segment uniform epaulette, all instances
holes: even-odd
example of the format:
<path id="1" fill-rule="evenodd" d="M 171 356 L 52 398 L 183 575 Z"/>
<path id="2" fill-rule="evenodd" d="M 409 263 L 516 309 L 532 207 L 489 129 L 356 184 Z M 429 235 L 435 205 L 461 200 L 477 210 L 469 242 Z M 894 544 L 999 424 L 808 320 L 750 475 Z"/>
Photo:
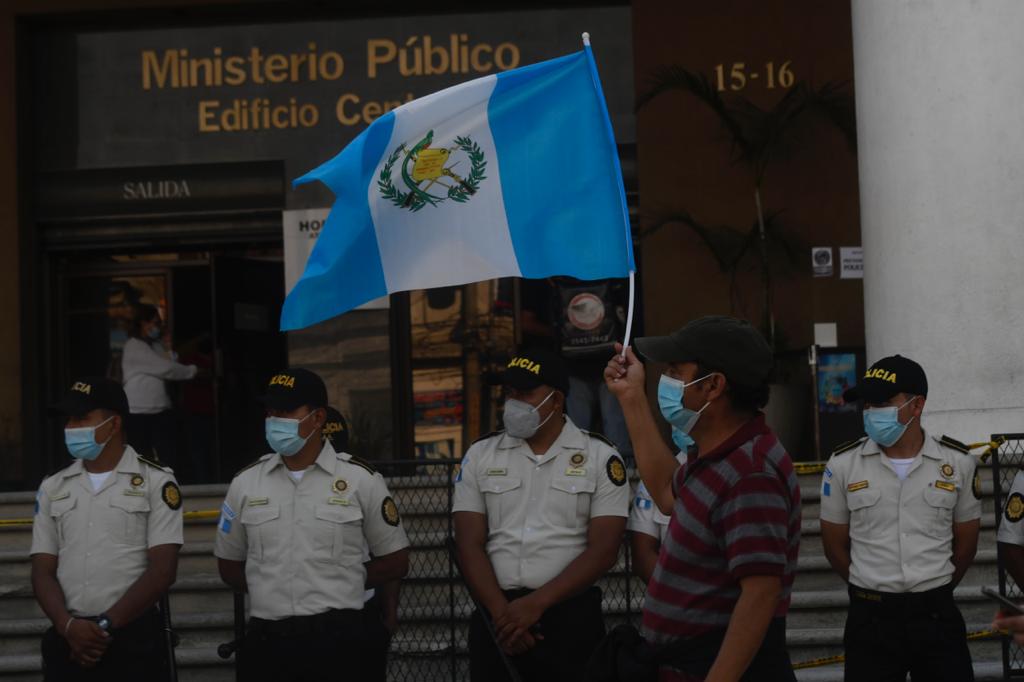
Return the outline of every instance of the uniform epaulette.
<path id="1" fill-rule="evenodd" d="M 172 473 L 172 470 L 170 468 L 163 465 L 157 461 L 150 459 L 141 455 L 137 455 L 137 460 L 150 466 L 158 469 L 167 473 Z"/>
<path id="2" fill-rule="evenodd" d="M 581 429 L 584 434 L 590 437 L 594 438 L 603 442 L 617 450 L 617 446 L 609 439 L 605 436 L 601 434 Z"/>
<path id="3" fill-rule="evenodd" d="M 375 469 L 372 467 L 368 461 L 360 457 L 353 455 L 352 454 L 347 461 L 352 464 L 356 465 L 366 470 L 372 475 L 377 473 Z"/>
<path id="4" fill-rule="evenodd" d="M 938 442 L 942 445 L 958 451 L 964 454 L 970 454 L 970 450 L 967 445 L 946 435 L 942 435 Z"/>
<path id="5" fill-rule="evenodd" d="M 504 430 L 496 430 L 479 437 L 471 443 L 474 444 L 502 434 L 504 433 Z"/>
<path id="6" fill-rule="evenodd" d="M 863 437 L 843 443 L 836 447 L 832 452 L 833 456 L 849 451 L 863 444 L 867 440 L 867 436 L 863 436 Z"/>
<path id="7" fill-rule="evenodd" d="M 242 473 L 266 460 L 271 454 L 266 454 L 261 456 L 252 462 L 246 465 L 235 473 L 234 477 L 238 476 Z"/>

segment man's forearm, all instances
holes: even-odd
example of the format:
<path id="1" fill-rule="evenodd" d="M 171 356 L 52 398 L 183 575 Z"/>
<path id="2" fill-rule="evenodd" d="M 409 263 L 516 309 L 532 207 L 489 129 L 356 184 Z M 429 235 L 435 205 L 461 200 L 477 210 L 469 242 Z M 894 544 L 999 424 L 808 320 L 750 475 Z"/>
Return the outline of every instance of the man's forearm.
<path id="1" fill-rule="evenodd" d="M 557 575 L 532 593 L 531 597 L 537 599 L 544 610 L 585 590 L 606 574 L 616 561 L 619 543 L 616 543 L 614 550 L 604 547 L 589 546 Z"/>
<path id="2" fill-rule="evenodd" d="M 761 646 L 778 604 L 781 585 L 780 580 L 774 579 L 774 589 L 762 583 L 755 589 L 743 589 L 731 616 L 724 640 L 714 663 L 705 682 L 736 682 L 741 678 Z"/>
<path id="3" fill-rule="evenodd" d="M 641 396 L 621 403 L 640 476 L 652 496 L 653 501 L 663 513 L 670 514 L 673 502 L 672 479 L 679 465 L 673 454 L 665 444 L 653 417 L 646 397 Z"/>
<path id="4" fill-rule="evenodd" d="M 506 605 L 507 601 L 499 585 L 490 560 L 482 546 L 471 546 L 467 547 L 459 546 L 458 552 L 460 564 L 464 579 L 471 592 L 481 606 L 493 617 Z"/>
<path id="5" fill-rule="evenodd" d="M 41 608 L 59 633 L 63 635 L 63 629 L 71 615 L 66 606 L 66 599 L 62 589 L 55 576 L 49 575 L 40 575 L 33 572 L 31 580 L 34 594 Z"/>
<path id="6" fill-rule="evenodd" d="M 115 604 L 107 610 L 107 614 L 115 627 L 121 627 L 132 622 L 155 605 L 160 598 L 175 582 L 176 574 L 176 566 L 156 565 L 151 563 L 144 573 L 135 581 Z"/>
<path id="7" fill-rule="evenodd" d="M 658 547 L 656 539 L 648 535 L 634 531 L 631 539 L 632 561 L 634 573 L 643 580 L 645 584 L 649 582 L 657 563 L 658 555 Z"/>
<path id="8" fill-rule="evenodd" d="M 959 584 L 972 564 L 976 553 L 976 546 L 968 547 L 957 547 L 955 541 L 954 543 L 951 559 L 954 568 L 954 572 L 952 578 L 952 584 L 954 587 Z"/>
<path id="9" fill-rule="evenodd" d="M 408 564 L 409 550 L 406 548 L 382 557 L 376 557 L 365 563 L 366 573 L 365 588 L 374 589 L 386 583 L 400 580 L 408 573 Z"/>
<path id="10" fill-rule="evenodd" d="M 826 557 L 834 571 L 846 582 L 849 582 L 849 572 L 851 560 L 848 548 L 836 548 L 831 550 L 826 549 L 825 553 Z"/>

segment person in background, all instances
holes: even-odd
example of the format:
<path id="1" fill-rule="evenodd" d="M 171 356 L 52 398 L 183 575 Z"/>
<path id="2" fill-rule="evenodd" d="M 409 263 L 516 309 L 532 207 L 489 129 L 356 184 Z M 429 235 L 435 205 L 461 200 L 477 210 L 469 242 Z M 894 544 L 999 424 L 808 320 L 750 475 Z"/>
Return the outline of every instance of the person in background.
<path id="1" fill-rule="evenodd" d="M 178 363 L 161 342 L 165 331 L 157 308 L 148 304 L 139 304 L 131 335 L 124 347 L 122 359 L 122 379 L 130 410 L 127 422 L 128 441 L 137 452 L 172 467 L 177 464 L 177 423 L 165 382 L 189 380 L 196 376 L 198 369 L 195 365 L 185 365 Z"/>
<path id="2" fill-rule="evenodd" d="M 633 451 L 621 406 L 604 384 L 603 373 L 608 357 L 613 351 L 613 344 L 624 335 L 627 307 L 627 282 L 622 279 L 582 281 L 567 276 L 547 279 L 523 279 L 520 286 L 521 300 L 520 322 L 523 348 L 543 348 L 559 353 L 569 374 L 569 390 L 565 412 L 578 428 L 589 430 L 599 428 L 601 433 L 613 443 L 626 462 L 632 461 Z"/>
<path id="3" fill-rule="evenodd" d="M 387 657 L 391 640 L 397 630 L 400 581 L 395 580 L 384 583 L 375 589 L 367 589 L 364 594 L 363 627 L 360 636 L 359 680 L 369 682 L 384 682 L 387 678 Z M 323 437 L 342 458 L 352 459 L 348 451 L 350 433 L 347 421 L 337 408 L 328 406 L 326 410 L 326 420 L 323 427 Z M 370 561 L 373 557 L 364 541 L 364 561 Z"/>

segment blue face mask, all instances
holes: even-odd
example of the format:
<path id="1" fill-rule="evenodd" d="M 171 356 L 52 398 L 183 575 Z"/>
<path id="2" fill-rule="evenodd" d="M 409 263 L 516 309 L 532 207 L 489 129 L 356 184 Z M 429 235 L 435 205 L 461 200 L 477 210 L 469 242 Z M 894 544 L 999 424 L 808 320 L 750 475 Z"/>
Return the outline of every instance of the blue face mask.
<path id="1" fill-rule="evenodd" d="M 152 340 L 158 340 L 161 336 L 161 330 L 159 326 L 152 326 L 147 333 L 147 336 Z"/>
<path id="2" fill-rule="evenodd" d="M 292 456 L 298 453 L 305 445 L 309 437 L 303 438 L 298 434 L 300 423 L 315 413 L 312 412 L 301 419 L 294 419 L 274 417 L 267 417 L 265 421 L 265 431 L 266 439 L 273 451 L 284 457 Z"/>
<path id="3" fill-rule="evenodd" d="M 694 444 L 694 440 L 688 434 L 673 426 L 671 436 L 673 442 L 681 452 L 687 452 L 690 446 Z"/>
<path id="4" fill-rule="evenodd" d="M 96 442 L 95 435 L 97 430 L 114 417 L 110 417 L 97 425 L 84 427 L 65 428 L 64 433 L 66 446 L 71 456 L 75 458 L 90 461 L 95 460 L 103 450 L 113 434 L 103 443 Z"/>
<path id="5" fill-rule="evenodd" d="M 898 411 L 918 397 L 914 396 L 902 405 L 879 408 L 866 408 L 863 412 L 863 420 L 865 432 L 871 440 L 883 447 L 889 447 L 896 443 L 903 435 L 913 420 L 913 416 L 906 424 L 899 423 Z"/>
<path id="6" fill-rule="evenodd" d="M 700 382 L 712 375 L 710 374 L 688 383 L 673 378 L 663 374 L 660 378 L 658 389 L 658 398 L 659 406 L 662 416 L 676 429 L 688 436 L 703 411 L 711 403 L 707 403 L 698 411 L 690 410 L 683 405 L 683 399 L 685 388 Z"/>

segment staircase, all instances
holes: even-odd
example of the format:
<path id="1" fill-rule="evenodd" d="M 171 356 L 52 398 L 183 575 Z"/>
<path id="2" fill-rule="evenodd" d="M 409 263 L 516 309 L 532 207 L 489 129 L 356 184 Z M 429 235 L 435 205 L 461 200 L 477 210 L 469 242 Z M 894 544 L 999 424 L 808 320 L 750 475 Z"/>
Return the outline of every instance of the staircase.
<path id="1" fill-rule="evenodd" d="M 446 475 L 389 478 L 390 489 L 403 513 L 405 526 L 413 546 L 410 575 L 403 583 L 399 631 L 393 641 L 389 675 L 392 680 L 469 680 L 466 653 L 466 622 L 472 606 L 461 583 L 452 580 L 444 543 L 448 530 Z M 216 646 L 232 639 L 232 595 L 219 580 L 212 549 L 216 516 L 194 512 L 219 509 L 227 486 L 205 485 L 184 488 L 185 536 L 176 583 L 171 592 L 172 617 L 181 639 L 177 652 L 180 680 L 209 682 L 234 679 L 232 664 L 217 657 Z M 40 679 L 39 637 L 49 625 L 33 599 L 29 582 L 31 525 L 9 523 L 11 519 L 31 519 L 35 492 L 0 494 L 0 678 L 3 682 Z M 847 599 L 844 583 L 832 573 L 822 551 L 818 519 L 820 476 L 814 473 L 799 476 L 803 497 L 803 541 L 786 636 L 794 663 L 842 654 L 842 635 Z M 987 630 L 995 609 L 980 593 L 981 585 L 997 586 L 996 549 L 990 467 L 982 467 L 984 507 L 978 557 L 955 594 L 970 632 Z M 643 584 L 627 576 L 624 551 L 617 566 L 602 582 L 609 624 L 636 616 L 642 603 Z M 989 639 L 970 642 L 978 681 L 1002 679 L 1000 641 Z M 797 671 L 800 682 L 842 681 L 842 664 L 833 664 Z M 453 627 L 448 616 L 452 608 L 457 618 Z M 454 635 L 456 657 L 450 655 Z"/>

